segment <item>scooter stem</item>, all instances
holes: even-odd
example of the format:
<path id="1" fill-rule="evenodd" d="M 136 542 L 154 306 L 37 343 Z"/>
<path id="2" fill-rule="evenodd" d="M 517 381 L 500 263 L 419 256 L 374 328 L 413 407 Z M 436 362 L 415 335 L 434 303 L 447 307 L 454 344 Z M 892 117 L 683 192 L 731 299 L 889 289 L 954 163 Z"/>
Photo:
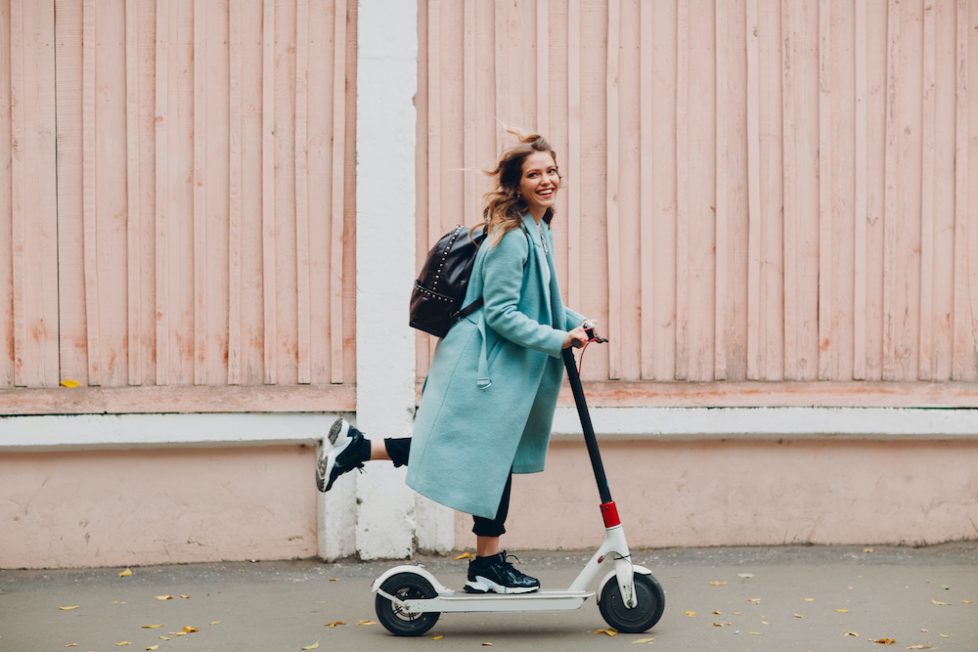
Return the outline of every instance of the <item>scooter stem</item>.
<path id="1" fill-rule="evenodd" d="M 606 511 L 604 506 L 610 504 L 612 510 L 614 507 L 596 437 L 590 417 L 584 393 L 572 348 L 563 349 L 562 354 L 569 382 L 580 419 L 584 436 L 602 505 L 602 512 Z M 617 520 L 617 512 L 614 516 Z"/>

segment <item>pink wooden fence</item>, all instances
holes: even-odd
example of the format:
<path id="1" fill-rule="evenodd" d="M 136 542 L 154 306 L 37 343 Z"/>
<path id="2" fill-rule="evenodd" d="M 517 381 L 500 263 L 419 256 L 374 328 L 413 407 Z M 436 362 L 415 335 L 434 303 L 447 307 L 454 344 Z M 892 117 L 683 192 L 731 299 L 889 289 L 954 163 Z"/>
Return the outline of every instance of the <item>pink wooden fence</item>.
<path id="1" fill-rule="evenodd" d="M 260 409 L 295 409 L 297 400 L 317 408 L 352 406 L 354 371 L 354 225 L 356 2 L 244 0 L 184 1 L 0 0 L 0 261 L 0 387 L 51 388 L 70 378 L 85 387 L 118 389 L 113 398 L 94 390 L 75 399 L 96 409 L 211 409 L 256 407 L 254 392 L 229 393 L 229 386 L 280 387 Z M 10 411 L 53 408 L 51 394 L 36 393 L 11 400 Z M 136 386 L 160 391 L 125 391 Z"/>
<path id="2" fill-rule="evenodd" d="M 560 280 L 571 305 L 600 320 L 612 344 L 588 353 L 584 375 L 593 382 L 620 380 L 617 391 L 637 392 L 650 401 L 672 381 L 726 381 L 684 394 L 716 398 L 735 385 L 742 396 L 758 394 L 745 381 L 767 381 L 767 391 L 828 398 L 836 391 L 820 381 L 843 383 L 851 402 L 866 392 L 882 403 L 902 391 L 909 401 L 955 402 L 948 387 L 936 394 L 921 381 L 976 381 L 978 375 L 978 122 L 978 0 L 730 0 L 516 0 L 505 2 L 421 0 L 418 172 L 419 252 L 441 231 L 459 221 L 476 222 L 485 180 L 479 173 L 507 142 L 504 125 L 542 131 L 557 149 L 565 181 L 555 222 Z M 423 371 L 431 353 L 425 337 L 417 358 Z"/>

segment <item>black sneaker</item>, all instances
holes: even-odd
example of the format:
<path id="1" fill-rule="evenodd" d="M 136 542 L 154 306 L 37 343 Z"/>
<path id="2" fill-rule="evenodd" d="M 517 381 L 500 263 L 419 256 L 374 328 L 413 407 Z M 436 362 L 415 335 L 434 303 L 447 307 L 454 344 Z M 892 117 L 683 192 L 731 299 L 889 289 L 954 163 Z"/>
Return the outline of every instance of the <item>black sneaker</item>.
<path id="1" fill-rule="evenodd" d="M 316 476 L 317 489 L 321 492 L 329 491 L 337 477 L 354 469 L 363 469 L 363 462 L 370 459 L 370 442 L 364 437 L 362 433 L 342 418 L 337 418 L 332 425 L 327 438 L 317 453 Z"/>
<path id="2" fill-rule="evenodd" d="M 468 580 L 464 587 L 464 591 L 470 593 L 485 593 L 489 592 L 507 594 L 527 593 L 536 591 L 541 587 L 538 579 L 526 575 L 515 568 L 507 559 L 507 555 L 505 551 L 499 554 L 470 561 L 468 568 Z"/>

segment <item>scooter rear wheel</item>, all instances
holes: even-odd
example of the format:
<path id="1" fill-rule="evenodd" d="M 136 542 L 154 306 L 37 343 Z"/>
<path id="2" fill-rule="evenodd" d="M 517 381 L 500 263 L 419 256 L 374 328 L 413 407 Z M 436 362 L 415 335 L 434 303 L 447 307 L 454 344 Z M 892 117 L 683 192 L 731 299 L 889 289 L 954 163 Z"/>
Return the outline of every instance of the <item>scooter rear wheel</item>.
<path id="1" fill-rule="evenodd" d="M 602 589 L 599 601 L 599 610 L 605 621 L 617 631 L 625 633 L 642 633 L 653 627 L 662 616 L 665 605 L 664 591 L 652 575 L 634 573 L 634 582 L 637 605 L 631 609 L 626 607 L 617 582 L 612 578 Z"/>
<path id="2" fill-rule="evenodd" d="M 379 620 L 386 629 L 396 636 L 420 636 L 433 627 L 440 617 L 440 612 L 409 613 L 389 599 L 378 593 L 375 599 L 375 610 Z M 421 576 L 408 572 L 395 574 L 383 582 L 380 588 L 384 592 L 401 600 L 432 598 L 438 595 L 431 584 Z"/>

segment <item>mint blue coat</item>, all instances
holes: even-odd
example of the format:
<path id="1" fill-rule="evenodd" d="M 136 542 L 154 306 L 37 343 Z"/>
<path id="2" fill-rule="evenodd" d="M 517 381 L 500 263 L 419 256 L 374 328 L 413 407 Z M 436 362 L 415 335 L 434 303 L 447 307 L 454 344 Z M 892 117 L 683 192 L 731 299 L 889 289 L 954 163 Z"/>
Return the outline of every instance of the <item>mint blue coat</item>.
<path id="1" fill-rule="evenodd" d="M 551 255 L 545 251 L 532 215 L 524 216 L 525 229 L 510 229 L 496 246 L 485 243 L 477 254 L 464 306 L 481 296 L 485 306 L 455 325 L 438 344 L 417 412 L 406 483 L 419 493 L 453 509 L 488 518 L 494 518 L 509 473 L 531 473 L 543 471 L 556 402 L 564 372 L 561 350 L 569 330 L 580 325 L 584 317 L 563 306 Z M 549 252 L 553 249 L 550 228 L 542 228 Z M 550 270 L 550 281 L 545 286 L 544 265 Z"/>

